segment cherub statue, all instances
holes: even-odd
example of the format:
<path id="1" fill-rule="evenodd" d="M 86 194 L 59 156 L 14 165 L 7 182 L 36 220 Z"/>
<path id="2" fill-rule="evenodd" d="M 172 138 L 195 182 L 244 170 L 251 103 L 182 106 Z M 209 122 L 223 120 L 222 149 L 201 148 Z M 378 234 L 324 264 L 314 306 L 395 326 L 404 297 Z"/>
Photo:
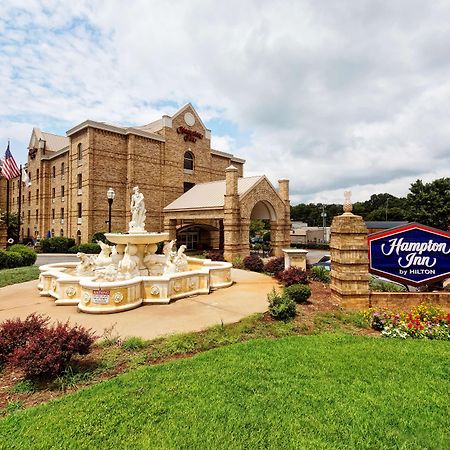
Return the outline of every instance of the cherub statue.
<path id="1" fill-rule="evenodd" d="M 137 246 L 135 245 L 128 244 L 125 249 L 125 252 L 123 257 L 119 264 L 118 271 L 124 279 L 128 279 L 134 276 L 139 275 L 138 264 L 139 266 L 139 258 L 137 255 Z"/>
<path id="2" fill-rule="evenodd" d="M 188 262 L 186 254 L 185 256 L 186 245 L 181 245 L 178 250 L 176 257 L 174 259 L 174 263 L 176 267 L 176 272 L 183 272 L 188 270 Z"/>
<path id="3" fill-rule="evenodd" d="M 105 267 L 111 264 L 112 264 L 111 253 L 111 246 L 101 241 L 97 241 L 97 244 L 101 246 L 101 251 L 99 255 L 97 257 L 95 261 L 95 265 L 98 267 Z"/>
<path id="4" fill-rule="evenodd" d="M 80 260 L 76 267 L 76 271 L 77 275 L 84 276 L 91 276 L 93 275 L 93 271 L 95 264 L 93 259 L 93 255 L 88 255 L 84 253 L 80 252 L 79 251 L 76 255 L 79 260 Z"/>

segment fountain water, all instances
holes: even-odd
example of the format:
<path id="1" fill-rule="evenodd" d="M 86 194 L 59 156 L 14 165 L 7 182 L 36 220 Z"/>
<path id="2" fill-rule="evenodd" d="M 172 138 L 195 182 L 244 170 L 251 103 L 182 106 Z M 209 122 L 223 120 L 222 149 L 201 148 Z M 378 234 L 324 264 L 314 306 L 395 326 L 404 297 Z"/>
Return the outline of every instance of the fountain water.
<path id="1" fill-rule="evenodd" d="M 182 245 L 176 252 L 175 240 L 169 241 L 169 233 L 146 232 L 145 227 L 146 210 L 143 195 L 137 186 L 133 190 L 131 205 L 132 216 L 127 233 L 106 233 L 106 237 L 113 246 L 100 242 L 101 250 L 100 255 L 89 255 L 78 253 L 79 263 L 59 263 L 42 266 L 38 287 L 43 295 L 54 297 L 56 305 L 77 305 L 80 311 L 90 313 L 108 313 L 124 311 L 146 304 L 168 303 L 173 299 L 199 294 L 208 294 L 211 289 L 231 286 L 231 264 L 226 262 L 216 262 L 206 259 L 192 258 L 185 255 L 186 246 Z M 156 254 L 157 248 L 160 242 L 165 242 L 163 254 Z"/>

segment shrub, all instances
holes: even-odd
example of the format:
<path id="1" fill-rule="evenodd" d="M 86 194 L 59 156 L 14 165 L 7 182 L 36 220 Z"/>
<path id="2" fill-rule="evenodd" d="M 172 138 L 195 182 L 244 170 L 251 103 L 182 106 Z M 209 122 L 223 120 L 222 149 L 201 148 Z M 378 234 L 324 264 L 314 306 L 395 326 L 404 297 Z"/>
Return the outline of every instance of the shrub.
<path id="1" fill-rule="evenodd" d="M 43 328 L 27 341 L 25 345 L 16 349 L 9 358 L 13 365 L 23 370 L 24 374 L 27 379 L 37 379 L 47 377 L 52 378 L 62 373 L 67 367 L 73 355 L 76 354 L 84 355 L 89 353 L 92 344 L 95 338 L 91 331 L 79 326 L 71 327 L 67 324 L 58 323 L 50 328 Z"/>
<path id="2" fill-rule="evenodd" d="M 224 261 L 224 257 L 223 250 L 211 250 L 207 252 L 206 253 L 206 258 L 210 259 L 213 261 Z"/>
<path id="3" fill-rule="evenodd" d="M 22 257 L 24 266 L 29 266 L 34 264 L 36 260 L 37 256 L 36 252 L 28 246 L 19 244 L 14 244 L 16 245 L 13 245 L 8 248 L 8 252 L 14 252 L 19 253 Z"/>
<path id="4" fill-rule="evenodd" d="M 30 314 L 25 320 L 17 319 L 13 319 L 7 320 L 0 324 L 0 364 L 4 364 L 12 353 L 18 348 L 26 345 L 29 339 L 36 335 L 47 325 L 49 318 L 40 315 Z"/>
<path id="5" fill-rule="evenodd" d="M 314 249 L 329 250 L 330 248 L 329 244 L 321 243 L 306 243 L 308 244 L 294 243 L 296 244 L 291 244 L 292 249 L 293 248 L 304 249 Z"/>
<path id="6" fill-rule="evenodd" d="M 94 233 L 91 238 L 91 243 L 92 243 L 96 244 L 98 240 L 99 241 L 106 243 L 107 240 L 105 236 L 105 232 L 101 231 L 97 231 L 99 232 Z"/>
<path id="7" fill-rule="evenodd" d="M 284 288 L 285 295 L 295 302 L 298 303 L 306 303 L 311 295 L 311 290 L 309 286 L 301 284 L 295 284 Z"/>
<path id="8" fill-rule="evenodd" d="M 280 295 L 282 294 L 276 292 L 274 287 L 271 292 L 267 296 L 269 304 L 268 310 L 270 314 L 274 319 L 286 321 L 296 316 L 296 305 L 294 301 L 285 295 Z"/>
<path id="9" fill-rule="evenodd" d="M 274 275 L 284 270 L 285 268 L 285 260 L 283 256 L 279 256 L 281 257 L 276 257 L 272 258 L 266 263 L 264 267 L 264 271 Z"/>
<path id="10" fill-rule="evenodd" d="M 262 272 L 264 269 L 264 263 L 262 259 L 257 255 L 249 255 L 244 258 L 243 262 L 245 269 L 257 272 Z"/>
<path id="11" fill-rule="evenodd" d="M 99 254 L 101 250 L 101 246 L 95 243 L 83 243 L 85 244 L 81 244 L 78 246 L 74 246 L 69 249 L 70 254 L 71 253 L 76 253 L 80 252 L 88 254 Z"/>
<path id="12" fill-rule="evenodd" d="M 7 265 L 7 268 L 11 268 L 20 267 L 24 265 L 24 260 L 21 254 L 14 252 L 6 251 L 6 255 L 7 257 L 6 261 Z"/>
<path id="13" fill-rule="evenodd" d="M 407 288 L 396 283 L 392 283 L 388 281 L 379 280 L 379 279 L 372 277 L 371 277 L 369 281 L 369 286 L 372 291 L 385 292 L 400 292 L 407 291 Z"/>
<path id="14" fill-rule="evenodd" d="M 315 266 L 311 268 L 311 277 L 313 280 L 320 281 L 324 283 L 329 283 L 331 279 L 330 274 L 330 270 L 322 266 Z"/>
<path id="15" fill-rule="evenodd" d="M 240 269 L 244 269 L 244 263 L 242 257 L 238 256 L 232 259 L 232 264 L 234 268 Z"/>
<path id="16" fill-rule="evenodd" d="M 291 267 L 280 272 L 276 276 L 276 278 L 287 287 L 296 284 L 307 284 L 308 280 L 306 271 L 303 270 L 297 267 Z"/>
<path id="17" fill-rule="evenodd" d="M 69 238 L 60 236 L 41 240 L 40 245 L 41 243 L 41 248 L 43 253 L 67 253 L 69 249 L 75 245 L 75 241 L 73 238 Z"/>

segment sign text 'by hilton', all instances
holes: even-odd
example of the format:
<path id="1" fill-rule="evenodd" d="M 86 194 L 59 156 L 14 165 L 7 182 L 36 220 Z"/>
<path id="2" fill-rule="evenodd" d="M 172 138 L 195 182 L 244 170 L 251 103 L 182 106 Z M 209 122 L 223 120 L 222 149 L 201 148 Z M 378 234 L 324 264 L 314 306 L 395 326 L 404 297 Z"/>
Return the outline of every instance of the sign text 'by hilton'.
<path id="1" fill-rule="evenodd" d="M 385 232 L 373 234 L 368 237 L 369 245 L 370 272 L 405 283 L 417 286 L 429 283 L 439 279 L 450 277 L 450 233 L 417 224 L 410 224 L 403 227 L 395 228 Z"/>

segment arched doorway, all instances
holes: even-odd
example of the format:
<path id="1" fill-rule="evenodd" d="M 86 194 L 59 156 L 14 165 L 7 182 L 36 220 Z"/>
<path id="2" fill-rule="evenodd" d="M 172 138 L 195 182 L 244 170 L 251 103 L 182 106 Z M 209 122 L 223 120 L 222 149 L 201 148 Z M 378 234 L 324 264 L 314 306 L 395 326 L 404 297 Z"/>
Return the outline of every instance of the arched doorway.
<path id="1" fill-rule="evenodd" d="M 249 242 L 250 252 L 258 254 L 263 257 L 271 256 L 271 224 L 276 222 L 277 216 L 274 207 L 267 201 L 258 201 L 253 207 L 250 217 L 249 236 Z"/>
<path id="2" fill-rule="evenodd" d="M 188 224 L 190 225 L 183 226 L 177 230 L 177 246 L 186 245 L 187 251 L 199 251 L 208 250 L 215 247 L 216 241 L 218 241 L 219 229 L 211 225 L 205 224 Z"/>

